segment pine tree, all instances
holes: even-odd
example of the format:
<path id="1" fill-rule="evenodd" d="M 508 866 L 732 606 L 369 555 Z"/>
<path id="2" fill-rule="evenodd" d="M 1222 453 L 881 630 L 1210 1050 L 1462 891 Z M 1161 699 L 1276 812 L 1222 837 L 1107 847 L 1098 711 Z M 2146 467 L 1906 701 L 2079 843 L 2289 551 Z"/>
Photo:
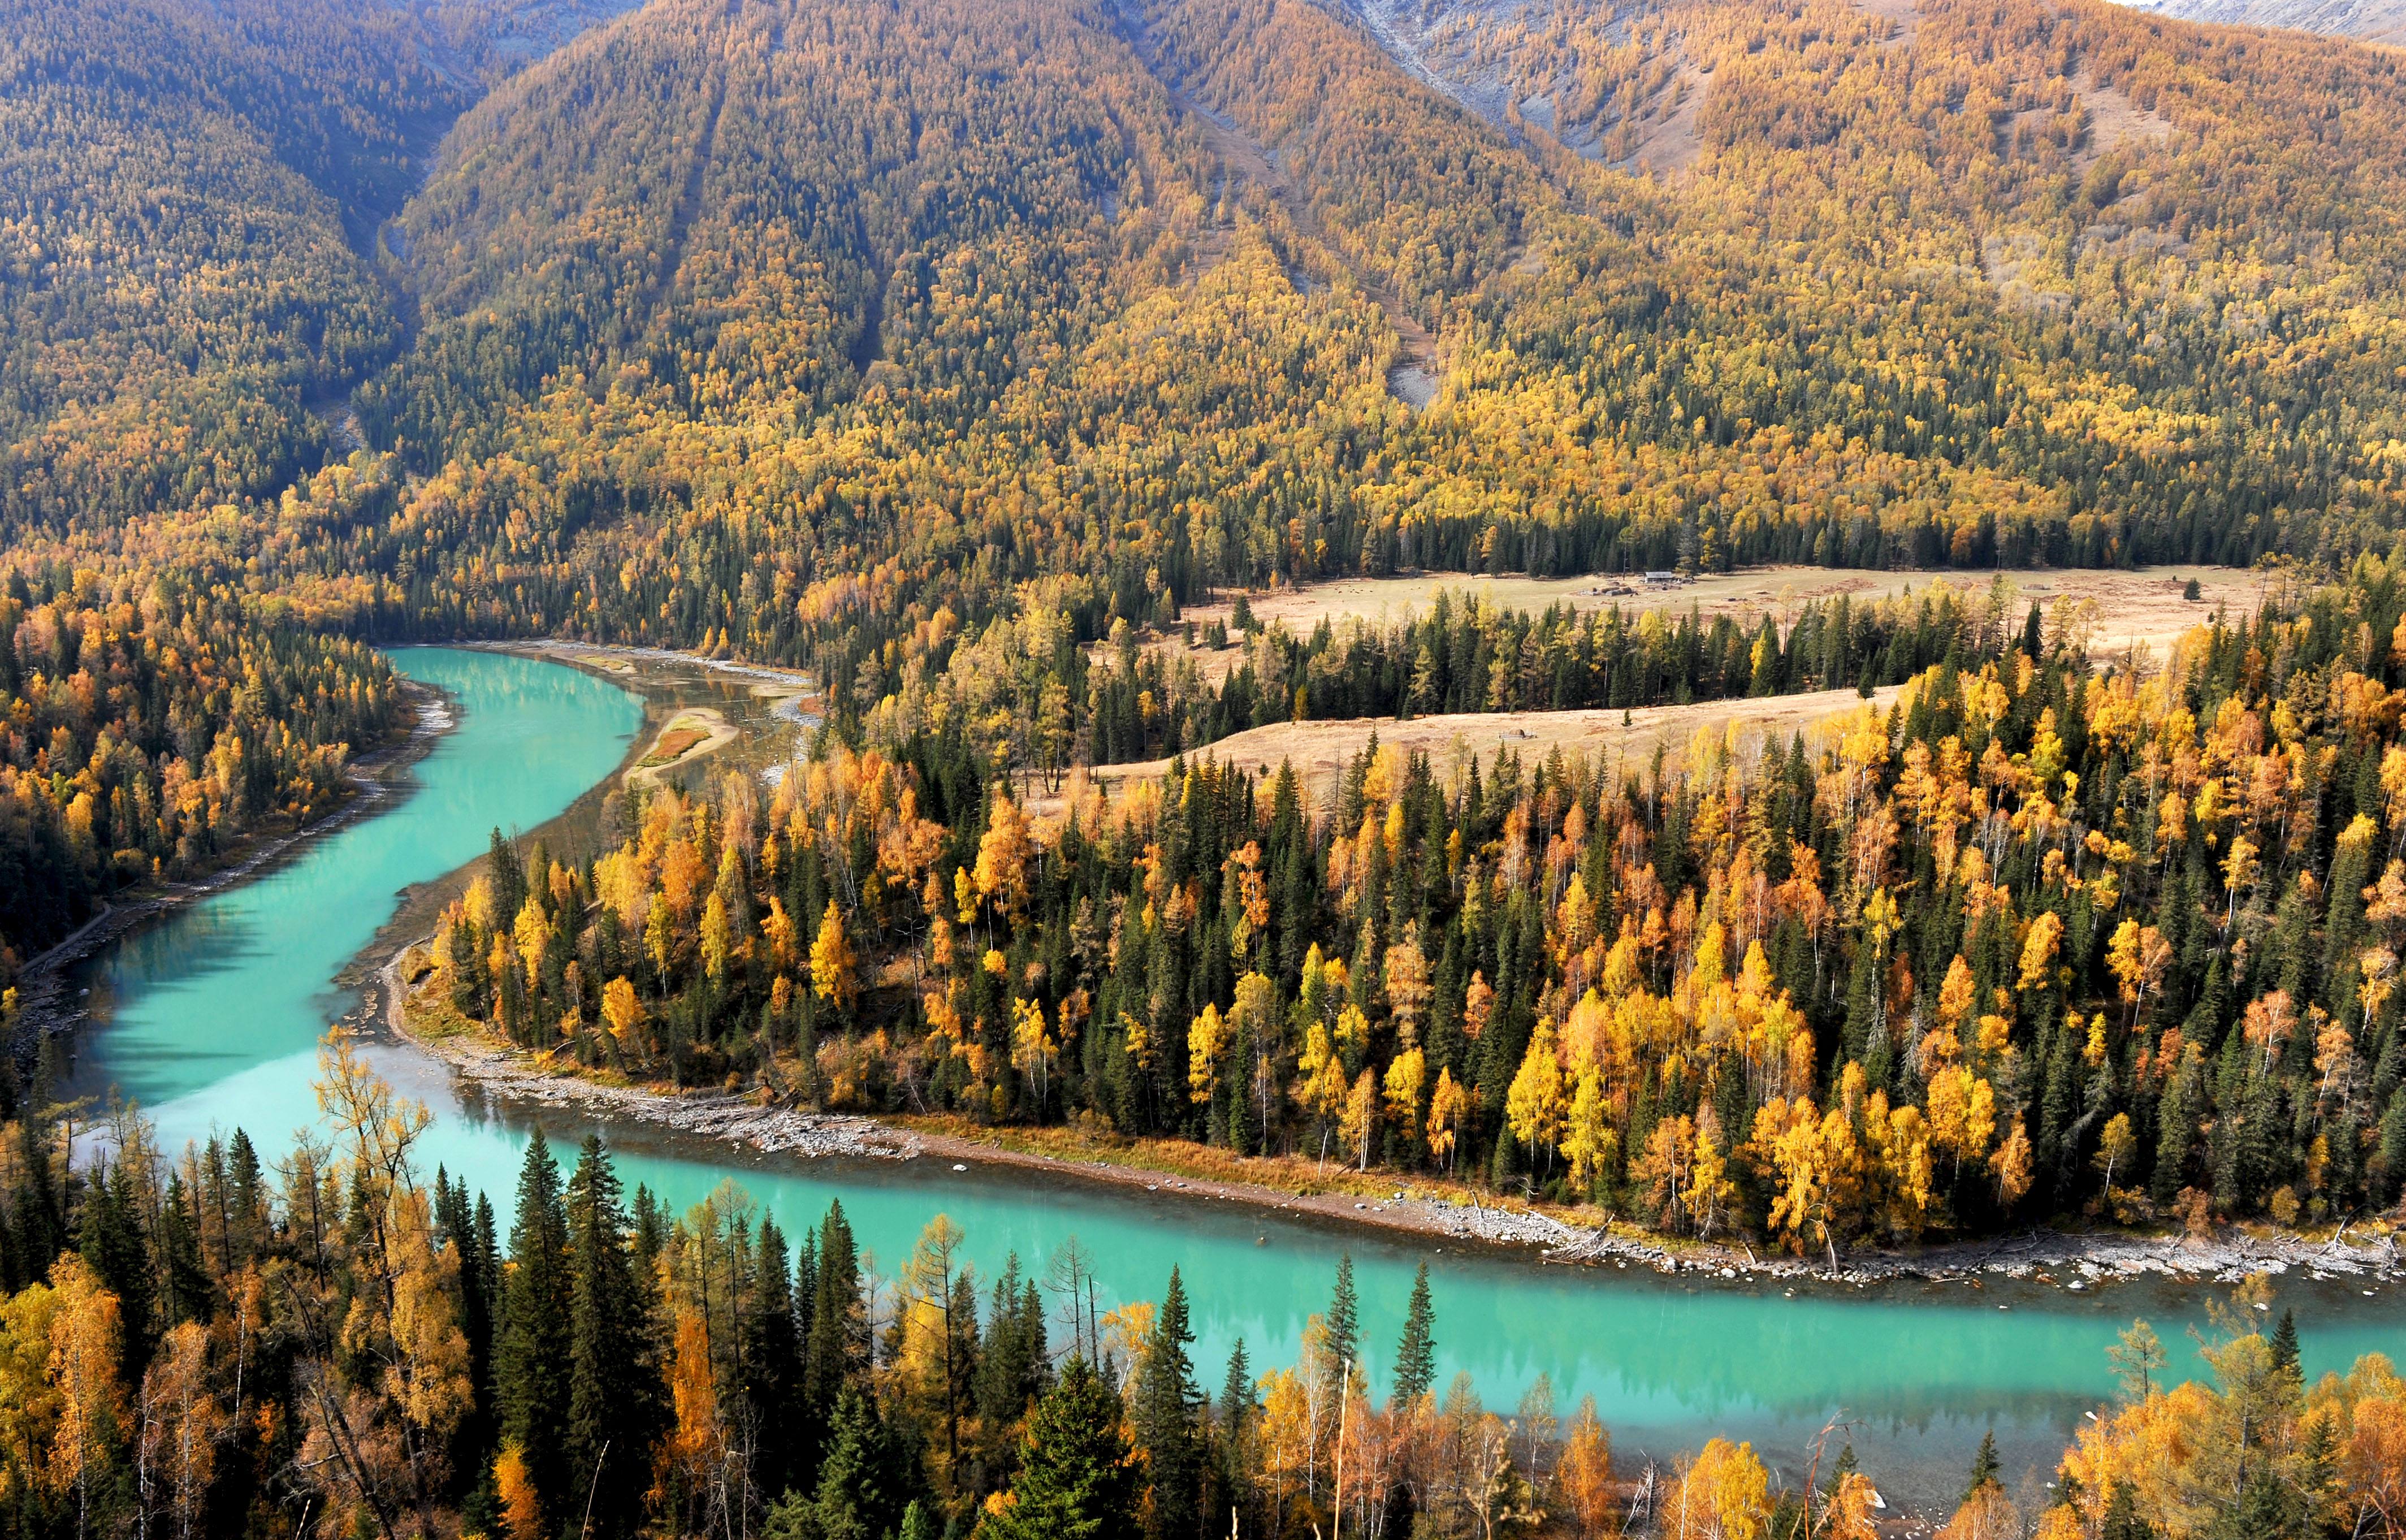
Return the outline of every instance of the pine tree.
<path id="1" fill-rule="evenodd" d="M 763 1491 L 780 1493 L 800 1477 L 793 1462 L 795 1434 L 800 1427 L 800 1388 L 803 1372 L 802 1335 L 796 1315 L 785 1237 L 771 1218 L 763 1218 L 756 1248 L 757 1282 L 745 1320 L 743 1359 L 747 1377 L 745 1395 L 760 1426 L 770 1431 L 756 1457 L 755 1477 Z"/>
<path id="2" fill-rule="evenodd" d="M 792 1492 L 771 1510 L 764 1531 L 765 1540 L 884 1540 L 897 1532 L 914 1495 L 907 1450 L 883 1418 L 874 1398 L 860 1385 L 846 1383 L 834 1405 L 828 1446 L 815 1487 L 808 1497 Z"/>
<path id="3" fill-rule="evenodd" d="M 1432 1390 L 1435 1370 L 1432 1307 L 1430 1298 L 1427 1264 L 1420 1264 L 1409 1300 L 1407 1321 L 1397 1349 L 1393 1389 L 1394 1406 L 1408 1406 Z"/>
<path id="4" fill-rule="evenodd" d="M 857 1336 L 863 1330 L 856 1243 L 839 1200 L 831 1203 L 820 1233 L 800 1396 L 803 1413 L 797 1473 L 806 1476 L 814 1473 L 839 1396 L 858 1364 Z"/>
<path id="5" fill-rule="evenodd" d="M 1988 1485 L 2000 1484 L 2001 1462 L 1997 1452 L 1992 1430 L 1986 1433 L 1974 1457 L 1963 1501 L 1967 1505 Z"/>
<path id="6" fill-rule="evenodd" d="M 2236 1504 L 2218 1507 L 2207 1533 L 2211 1540 L 2307 1540 L 2309 1533 L 2304 1496 L 2273 1468 L 2260 1466 L 2251 1472 Z"/>
<path id="7" fill-rule="evenodd" d="M 1200 1525 L 1201 1469 L 1197 1417 L 1202 1400 L 1194 1382 L 1189 1349 L 1193 1339 L 1187 1301 L 1179 1270 L 1173 1265 L 1166 1295 L 1154 1322 L 1136 1381 L 1133 1419 L 1137 1445 L 1145 1452 L 1149 1470 L 1151 1497 L 1144 1532 L 1148 1540 L 1190 1540 Z"/>
<path id="8" fill-rule="evenodd" d="M 142 1209 L 127 1163 L 120 1159 L 93 1176 L 79 1222 L 77 1249 L 103 1283 L 119 1299 L 120 1372 L 127 1383 L 138 1383 L 150 1355 L 153 1330 L 150 1305 L 154 1293 L 152 1264 L 142 1222 Z"/>
<path id="9" fill-rule="evenodd" d="M 516 1443 L 524 1453 L 531 1482 L 548 1523 L 555 1526 L 565 1519 L 569 1483 L 565 1456 L 568 1429 L 571 1293 L 567 1219 L 561 1197 L 559 1170 L 539 1127 L 532 1137 L 522 1169 L 510 1246 L 510 1269 L 504 1292 L 494 1356 L 494 1400 L 502 1441 Z"/>
<path id="10" fill-rule="evenodd" d="M 1135 1540 L 1141 1491 L 1122 1430 L 1123 1409 L 1116 1392 L 1079 1357 L 1073 1355 L 1055 1385 L 1032 1410 L 1020 1447 L 1020 1470 L 1006 1497 L 987 1509 L 975 1530 L 976 1540 Z"/>
<path id="11" fill-rule="evenodd" d="M 986 1447 L 998 1462 L 1007 1462 L 1011 1432 L 1041 1392 L 1045 1348 L 1041 1302 L 1031 1280 L 1023 1279 L 1016 1252 L 1011 1254 L 992 1291 L 987 1330 L 977 1361 L 972 1389 L 977 1413 L 986 1434 Z"/>
<path id="12" fill-rule="evenodd" d="M 588 1136 L 569 1186 L 567 1253 L 571 1282 L 569 1364 L 563 1499 L 552 1505 L 554 1519 L 602 1540 L 631 1533 L 641 1519 L 643 1498 L 652 1469 L 651 1447 L 666 1421 L 648 1285 L 636 1272 L 627 1243 L 628 1222 L 619 1203 L 619 1185 L 599 1137 Z"/>
<path id="13" fill-rule="evenodd" d="M 2292 1308 L 2285 1308 L 2271 1342 L 2272 1363 L 2275 1373 L 2285 1377 L 2294 1388 L 2301 1382 L 2300 1345 Z"/>
<path id="14" fill-rule="evenodd" d="M 464 1179 L 453 1180 L 438 1166 L 435 1207 L 438 1234 L 457 1255 L 461 1332 L 467 1343 L 469 1382 L 479 1390 L 474 1407 L 463 1418 L 454 1440 L 453 1459 L 456 1469 L 476 1473 L 485 1470 L 493 1444 L 490 1388 L 498 1269 L 488 1263 L 488 1245 L 491 1222 L 489 1202 L 478 1196 L 485 1227 L 480 1233 L 477 1208 L 472 1206 Z"/>
<path id="15" fill-rule="evenodd" d="M 1326 1321 L 1328 1349 L 1336 1366 L 1334 1372 L 1339 1378 L 1355 1362 L 1359 1346 L 1358 1302 L 1353 1278 L 1353 1266 L 1350 1253 L 1342 1253 L 1338 1262 L 1336 1279 Z"/>
<path id="16" fill-rule="evenodd" d="M 505 929 L 513 923 L 527 897 L 527 877 L 511 842 L 497 827 L 490 831 L 488 860 L 496 925 Z"/>
<path id="17" fill-rule="evenodd" d="M 227 1152 L 229 1221 L 221 1226 L 223 1248 L 222 1267 L 229 1272 L 247 1263 L 263 1236 L 266 1217 L 262 1182 L 262 1166 L 253 1144 L 243 1128 L 236 1127 L 230 1139 Z"/>
<path id="18" fill-rule="evenodd" d="M 160 1207 L 154 1236 L 160 1312 L 158 1325 L 162 1333 L 186 1321 L 206 1319 L 212 1287 L 203 1252 L 200 1221 L 191 1195 L 179 1172 L 171 1172 L 163 1200 Z"/>
<path id="19" fill-rule="evenodd" d="M 1220 1491 L 1230 1506 L 1241 1508 L 1251 1505 L 1253 1489 L 1254 1433 L 1259 1408 L 1253 1378 L 1242 1337 L 1235 1342 L 1227 1364 L 1219 1406 L 1218 1476 Z"/>

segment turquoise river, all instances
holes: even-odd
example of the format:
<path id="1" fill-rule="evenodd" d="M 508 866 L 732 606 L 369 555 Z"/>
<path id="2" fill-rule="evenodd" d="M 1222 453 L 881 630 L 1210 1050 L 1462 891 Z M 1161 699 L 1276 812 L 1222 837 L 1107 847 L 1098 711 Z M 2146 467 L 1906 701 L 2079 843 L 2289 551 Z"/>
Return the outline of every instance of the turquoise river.
<path id="1" fill-rule="evenodd" d="M 1751 1281 L 1704 1284 L 1632 1270 L 1539 1265 L 1528 1256 L 1322 1226 L 1219 1202 L 936 1163 L 803 1163 L 626 1125 L 603 1126 L 630 1187 L 640 1180 L 682 1208 L 731 1176 L 791 1234 L 839 1198 L 889 1275 L 930 1217 L 946 1211 L 965 1228 L 984 1271 L 1013 1253 L 1034 1267 L 1073 1233 L 1095 1256 L 1110 1300 L 1156 1296 L 1175 1263 L 1193 1295 L 1206 1380 L 1239 1336 L 1257 1365 L 1291 1362 L 1307 1313 L 1323 1307 L 1339 1252 L 1355 1257 L 1376 1377 L 1397 1330 L 1414 1264 L 1430 1261 L 1443 1378 L 1466 1369 L 1490 1405 L 1508 1411 L 1540 1372 L 1550 1377 L 1565 1416 L 1579 1395 L 1594 1395 L 1622 1460 L 1673 1456 L 1715 1431 L 1750 1439 L 1778 1467 L 1799 1471 L 1813 1433 L 1841 1416 L 1865 1465 L 1890 1493 L 1918 1504 L 1944 1501 L 1983 1432 L 1993 1428 L 2017 1478 L 2041 1480 L 2075 1424 L 2112 1387 L 2104 1349 L 2134 1315 L 2151 1319 L 2183 1369 L 2200 1369 L 2186 1332 L 2204 1320 L 2201 1290 L 2144 1281 L 2075 1293 L 2033 1284 L 1795 1287 Z M 304 846 L 293 858 L 118 942 L 86 967 L 95 1014 L 78 1040 L 78 1088 L 120 1091 L 153 1118 L 166 1149 L 240 1124 L 271 1153 L 318 1117 L 311 1088 L 318 1038 L 358 997 L 332 982 L 395 912 L 398 890 L 444 876 L 481 854 L 489 829 L 533 829 L 616 769 L 642 720 L 641 703 L 613 684 L 557 663 L 486 652 L 408 648 L 394 655 L 403 671 L 450 697 L 459 719 L 386 808 Z M 565 1153 L 596 1126 L 577 1114 L 527 1111 L 456 1086 L 448 1070 L 405 1046 L 379 1045 L 374 1056 L 387 1077 L 438 1114 L 424 1151 L 489 1192 L 503 1215 L 533 1123 Z M 2336 1283 L 2285 1280 L 2280 1298 L 2298 1309 L 2312 1370 L 2342 1365 L 2359 1352 L 2406 1349 L 2393 1300 Z"/>

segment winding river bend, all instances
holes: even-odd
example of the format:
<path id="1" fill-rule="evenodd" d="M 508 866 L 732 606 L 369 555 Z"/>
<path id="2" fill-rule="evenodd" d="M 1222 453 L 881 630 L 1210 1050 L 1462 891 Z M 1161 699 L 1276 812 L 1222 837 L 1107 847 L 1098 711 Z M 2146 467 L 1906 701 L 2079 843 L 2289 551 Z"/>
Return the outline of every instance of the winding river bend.
<path id="1" fill-rule="evenodd" d="M 1794 1473 L 1815 1431 L 1842 1414 L 1866 1467 L 1889 1493 L 1917 1505 L 1946 1502 L 1983 1431 L 1995 1430 L 2012 1475 L 2045 1475 L 2075 1424 L 2111 1388 L 2104 1349 L 2134 1315 L 2153 1321 L 2183 1373 L 2200 1370 L 2181 1334 L 2204 1314 L 2198 1291 L 2141 1282 L 2079 1294 L 2017 1284 L 1816 1289 L 1749 1283 L 1697 1285 L 1638 1271 L 1556 1268 L 1448 1243 L 1431 1261 L 1442 1379 L 1466 1369 L 1489 1404 L 1507 1410 L 1539 1372 L 1551 1377 L 1562 1412 L 1593 1393 L 1623 1461 L 1673 1454 L 1714 1432 L 1752 1439 L 1770 1461 Z M 489 828 L 531 829 L 553 817 L 617 767 L 642 721 L 641 702 L 614 685 L 563 665 L 509 655 L 429 648 L 396 653 L 402 671 L 446 693 L 459 720 L 388 808 L 309 845 L 294 859 L 120 941 L 87 967 L 95 1019 L 80 1035 L 77 1089 L 119 1089 L 148 1110 L 166 1149 L 241 1125 L 270 1156 L 318 1116 L 311 1086 L 318 1037 L 358 998 L 332 982 L 395 912 L 399 889 L 442 877 L 482 853 Z M 446 1068 L 398 1044 L 372 1051 L 383 1073 L 438 1114 L 424 1151 L 488 1192 L 505 1222 L 518 1162 L 537 1119 L 556 1149 L 570 1150 L 597 1126 L 616 1150 L 628 1185 L 644 1181 L 682 1209 L 730 1176 L 793 1234 L 839 1198 L 889 1276 L 927 1220 L 942 1210 L 963 1224 L 982 1272 L 1012 1252 L 1035 1267 L 1072 1233 L 1093 1252 L 1110 1302 L 1157 1296 L 1172 1264 L 1182 1266 L 1194 1304 L 1206 1381 L 1240 1335 L 1257 1366 L 1292 1361 L 1307 1312 L 1323 1307 L 1339 1251 L 1354 1255 L 1380 1381 L 1422 1245 L 1368 1233 L 1345 1234 L 1233 1205 L 920 1162 L 798 1162 L 546 1109 L 535 1114 L 457 1087 Z M 2312 1374 L 2370 1350 L 2406 1350 L 2406 1327 L 2388 1293 L 2367 1299 L 2353 1286 L 2290 1281 L 2281 1297 L 2298 1309 Z"/>

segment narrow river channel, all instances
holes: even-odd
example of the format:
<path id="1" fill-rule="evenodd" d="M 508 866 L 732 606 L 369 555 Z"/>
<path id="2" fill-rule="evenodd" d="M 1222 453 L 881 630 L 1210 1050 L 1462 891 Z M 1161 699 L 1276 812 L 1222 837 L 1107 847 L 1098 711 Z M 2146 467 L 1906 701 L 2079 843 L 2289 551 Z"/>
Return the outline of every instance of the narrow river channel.
<path id="1" fill-rule="evenodd" d="M 384 1073 L 438 1114 L 424 1151 L 488 1192 L 506 1224 L 517 1165 L 535 1122 L 564 1154 L 597 1126 L 616 1150 L 629 1189 L 643 1181 L 681 1209 L 730 1176 L 794 1234 L 839 1197 L 888 1276 L 929 1217 L 946 1211 L 966 1229 L 982 1272 L 1013 1252 L 1033 1268 L 1073 1233 L 1096 1255 L 1110 1302 L 1156 1296 L 1175 1263 L 1195 1299 L 1198 1363 L 1209 1384 L 1238 1336 L 1257 1366 L 1291 1362 L 1307 1313 L 1323 1307 L 1337 1255 L 1350 1250 L 1357 1264 L 1374 1379 L 1382 1381 L 1416 1262 L 1431 1262 L 1442 1379 L 1467 1370 L 1489 1405 L 1508 1411 L 1537 1374 L 1550 1376 L 1562 1414 L 1592 1393 L 1624 1462 L 1670 1456 L 1715 1432 L 1749 1439 L 1778 1467 L 1799 1472 L 1815 1431 L 1842 1415 L 1864 1465 L 1889 1495 L 1920 1505 L 1946 1503 L 1982 1433 L 1993 1429 L 2016 1479 L 2042 1480 L 2074 1425 L 2112 1387 L 2104 1349 L 2134 1315 L 2152 1320 L 2183 1373 L 2201 1371 L 2183 1334 L 2204 1319 L 2202 1292 L 2150 1281 L 2077 1293 L 2011 1282 L 1845 1289 L 1674 1280 L 1638 1270 L 1543 1267 L 1523 1257 L 1334 1230 L 1220 1203 L 920 1162 L 809 1164 L 548 1110 L 534 1114 L 456 1087 L 447 1069 L 410 1049 L 385 1045 L 374 1053 Z M 86 967 L 95 1020 L 79 1036 L 76 1090 L 118 1090 L 148 1110 L 166 1149 L 241 1125 L 270 1156 L 318 1116 L 311 1086 L 318 1037 L 359 1000 L 332 982 L 394 914 L 400 889 L 442 877 L 482 853 L 490 828 L 533 829 L 615 770 L 642 722 L 642 702 L 612 684 L 556 662 L 431 647 L 396 653 L 398 667 L 449 697 L 459 721 L 385 809 L 307 846 L 293 859 L 120 941 Z M 2406 1327 L 2387 1292 L 2284 1279 L 2280 1299 L 2297 1309 L 2313 1374 L 2366 1351 L 2406 1349 Z"/>

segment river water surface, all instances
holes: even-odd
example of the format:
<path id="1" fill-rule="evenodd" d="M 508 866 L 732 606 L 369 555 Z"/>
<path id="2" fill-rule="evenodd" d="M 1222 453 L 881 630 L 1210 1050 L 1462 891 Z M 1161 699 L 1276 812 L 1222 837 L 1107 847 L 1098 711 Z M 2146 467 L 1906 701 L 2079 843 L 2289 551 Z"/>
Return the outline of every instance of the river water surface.
<path id="1" fill-rule="evenodd" d="M 1374 1378 L 1381 1383 L 1416 1263 L 1430 1261 L 1441 1378 L 1467 1370 L 1489 1404 L 1508 1413 L 1536 1375 L 1550 1376 L 1564 1417 L 1581 1394 L 1594 1395 L 1623 1462 L 1673 1455 L 1715 1432 L 1749 1439 L 1779 1468 L 1800 1471 L 1814 1433 L 1842 1416 L 1865 1467 L 1893 1498 L 1943 1505 L 1982 1434 L 1992 1429 L 2020 1481 L 2040 1481 L 2081 1416 L 2112 1390 L 2105 1349 L 2134 1315 L 2152 1320 L 2184 1375 L 2202 1370 L 2184 1332 L 2203 1320 L 2201 1293 L 2163 1283 L 2116 1285 L 2081 1294 L 2012 1282 L 1845 1289 L 1678 1281 L 1638 1270 L 1543 1267 L 1517 1255 L 1329 1229 L 1231 1205 L 938 1163 L 799 1162 L 546 1109 L 536 1114 L 458 1087 L 446 1067 L 402 1045 L 372 1051 L 383 1073 L 438 1114 L 422 1150 L 488 1192 L 506 1228 L 517 1167 L 536 1122 L 563 1157 L 596 1128 L 615 1146 L 628 1187 L 644 1182 L 681 1210 L 731 1176 L 792 1235 L 839 1198 L 888 1277 L 936 1212 L 960 1222 L 986 1276 L 1012 1251 L 1034 1270 L 1073 1233 L 1097 1260 L 1107 1304 L 1157 1296 L 1174 1263 L 1193 1296 L 1202 1378 L 1216 1388 L 1219 1363 L 1241 1336 L 1256 1367 L 1292 1362 L 1307 1313 L 1324 1307 L 1337 1255 L 1354 1255 Z M 385 809 L 306 846 L 295 858 L 115 944 L 86 968 L 96 1009 L 80 1040 L 76 1089 L 118 1089 L 154 1119 L 165 1149 L 241 1125 L 271 1158 L 318 1115 L 312 1090 L 318 1038 L 358 996 L 332 982 L 395 912 L 401 889 L 445 876 L 484 851 L 489 829 L 530 830 L 552 818 L 619 766 L 643 718 L 642 701 L 611 683 L 559 663 L 495 653 L 428 648 L 396 652 L 401 671 L 448 695 L 460 720 Z M 2299 1310 L 2310 1373 L 2406 1345 L 2394 1303 L 2348 1284 L 2285 1282 L 2280 1298 Z"/>

